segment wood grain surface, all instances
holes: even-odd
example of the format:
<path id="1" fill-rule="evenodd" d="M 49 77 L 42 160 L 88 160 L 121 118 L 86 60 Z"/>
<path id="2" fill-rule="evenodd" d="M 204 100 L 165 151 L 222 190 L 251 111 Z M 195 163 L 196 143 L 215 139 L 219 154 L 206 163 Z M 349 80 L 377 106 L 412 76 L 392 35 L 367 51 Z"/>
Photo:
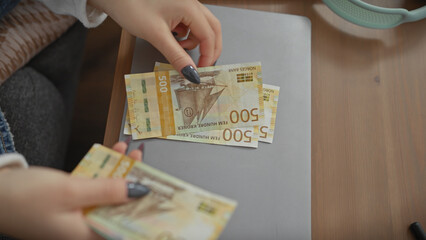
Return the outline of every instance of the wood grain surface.
<path id="1" fill-rule="evenodd" d="M 360 27 L 343 20 L 332 12 L 321 1 L 281 0 L 207 0 L 202 3 L 307 16 L 312 21 L 312 239 L 414 239 L 408 229 L 410 223 L 418 220 L 426 229 L 426 44 L 426 20 L 413 23 L 407 23 L 395 28 L 386 30 L 376 30 Z M 118 60 L 114 86 L 104 143 L 110 147 L 118 138 L 124 103 L 124 87 L 122 74 L 130 70 L 134 41 L 124 30 Z M 411 10 L 425 5 L 425 0 L 399 1 L 377 1 L 365 1 L 385 7 L 403 7 Z"/>
<path id="2" fill-rule="evenodd" d="M 118 141 L 120 132 L 125 103 L 126 94 L 124 78 L 124 75 L 130 73 L 133 58 L 133 54 L 135 43 L 135 37 L 129 34 L 127 31 L 123 30 L 121 36 L 120 44 L 117 59 L 116 68 L 114 76 L 113 89 L 112 91 L 108 116 L 103 144 L 106 146 L 111 147 Z"/>

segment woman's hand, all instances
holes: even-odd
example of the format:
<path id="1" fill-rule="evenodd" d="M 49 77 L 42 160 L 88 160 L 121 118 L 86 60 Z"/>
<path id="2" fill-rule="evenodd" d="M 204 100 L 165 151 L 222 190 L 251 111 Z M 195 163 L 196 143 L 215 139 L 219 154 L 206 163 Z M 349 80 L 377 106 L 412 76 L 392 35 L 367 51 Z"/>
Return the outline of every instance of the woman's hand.
<path id="1" fill-rule="evenodd" d="M 67 173 L 52 169 L 39 167 L 31 167 L 27 169 L 7 169 L 0 172 L 0 232 L 21 239 L 103 239 L 87 225 L 82 212 L 82 208 L 98 205 L 120 204 L 129 201 L 127 185 L 125 179 L 87 179 L 71 176 Z M 113 147 L 114 150 L 124 153 L 127 147 L 126 143 L 120 142 Z M 134 149 L 129 155 L 133 159 L 141 161 L 142 152 Z"/>
<path id="2" fill-rule="evenodd" d="M 222 39 L 221 26 L 219 20 L 203 5 L 196 0 L 134 0 L 130 1 L 104 0 L 89 0 L 89 4 L 105 12 L 117 22 L 121 26 L 132 34 L 136 36 L 147 40 L 155 47 L 166 57 L 176 70 L 181 71 L 188 66 L 196 67 L 190 56 L 185 52 L 184 48 L 188 49 L 192 49 L 200 44 L 200 57 L 198 63 L 199 68 L 212 65 L 218 58 L 222 49 Z M 180 42 L 176 40 L 172 33 L 175 32 L 179 38 L 187 35 L 188 30 L 190 31 L 187 39 Z"/>

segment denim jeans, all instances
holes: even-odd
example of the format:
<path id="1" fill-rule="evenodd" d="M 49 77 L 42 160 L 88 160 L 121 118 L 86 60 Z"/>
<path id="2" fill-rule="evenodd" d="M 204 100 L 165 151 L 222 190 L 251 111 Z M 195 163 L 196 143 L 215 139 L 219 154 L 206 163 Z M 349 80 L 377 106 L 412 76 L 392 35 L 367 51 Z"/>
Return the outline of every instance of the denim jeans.
<path id="1" fill-rule="evenodd" d="M 0 136 L 1 140 L 0 145 L 0 154 L 6 153 L 15 152 L 15 149 L 12 136 L 10 130 L 9 126 L 5 118 L 0 108 Z"/>

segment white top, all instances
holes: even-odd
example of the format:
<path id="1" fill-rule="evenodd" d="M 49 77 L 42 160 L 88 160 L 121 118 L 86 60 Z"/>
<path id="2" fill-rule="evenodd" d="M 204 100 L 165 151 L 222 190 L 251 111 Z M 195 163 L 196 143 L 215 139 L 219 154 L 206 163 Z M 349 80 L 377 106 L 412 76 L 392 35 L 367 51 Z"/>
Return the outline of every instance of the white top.
<path id="1" fill-rule="evenodd" d="M 6 153 L 1 155 L 0 156 L 0 169 L 4 167 L 23 168 L 27 168 L 28 166 L 28 165 L 23 155 L 22 155 L 18 153 Z"/>
<path id="2" fill-rule="evenodd" d="M 70 15 L 76 17 L 85 27 L 90 28 L 96 27 L 102 23 L 106 18 L 107 14 L 87 4 L 87 0 L 38 0 L 43 3 L 52 11 L 58 14 Z"/>

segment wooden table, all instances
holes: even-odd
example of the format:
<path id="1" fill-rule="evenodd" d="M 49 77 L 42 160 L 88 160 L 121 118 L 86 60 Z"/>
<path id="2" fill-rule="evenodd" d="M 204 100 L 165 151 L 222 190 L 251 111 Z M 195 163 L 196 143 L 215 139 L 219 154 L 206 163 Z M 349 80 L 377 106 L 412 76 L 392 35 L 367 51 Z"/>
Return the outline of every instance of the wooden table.
<path id="1" fill-rule="evenodd" d="M 373 30 L 354 25 L 343 20 L 332 12 L 320 1 L 282 0 L 207 0 L 202 2 L 209 4 L 293 14 L 307 16 L 312 22 L 312 239 L 414 239 L 407 228 L 411 222 L 418 221 L 426 228 L 426 20 L 414 23 L 404 24 L 396 28 L 387 30 Z M 110 146 L 118 140 L 125 98 L 123 74 L 130 72 L 135 38 L 123 30 L 117 62 L 113 89 L 105 136 L 104 144 Z M 368 2 L 387 7 L 402 7 L 414 9 L 425 4 L 424 0 L 400 1 L 377 1 Z"/>

